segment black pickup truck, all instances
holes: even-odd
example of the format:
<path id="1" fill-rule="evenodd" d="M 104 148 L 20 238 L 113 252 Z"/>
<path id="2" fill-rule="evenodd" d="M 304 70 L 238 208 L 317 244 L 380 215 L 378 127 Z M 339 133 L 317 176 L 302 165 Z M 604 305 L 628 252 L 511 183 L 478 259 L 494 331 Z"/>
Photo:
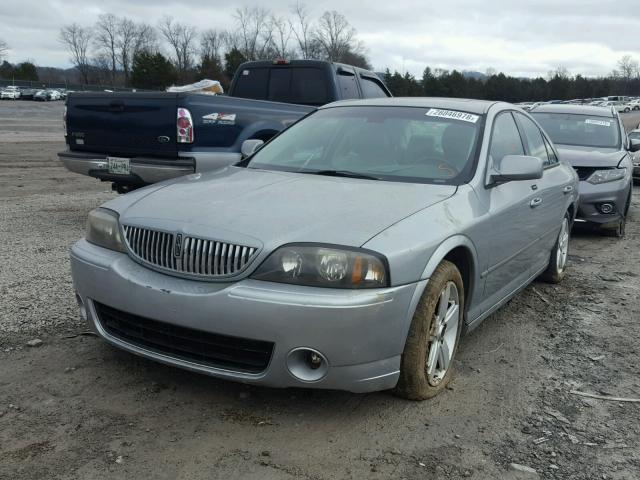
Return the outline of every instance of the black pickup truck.
<path id="1" fill-rule="evenodd" d="M 237 162 L 242 158 L 241 148 L 246 139 L 266 141 L 319 106 L 336 100 L 392 96 L 375 73 L 348 65 L 311 60 L 249 62 L 242 64 L 234 76 L 228 95 L 216 96 L 192 93 L 72 93 L 67 97 L 65 115 L 67 149 L 57 155 L 68 170 L 114 183 L 114 189 L 123 192 L 162 180 L 191 173 L 208 171 Z"/>

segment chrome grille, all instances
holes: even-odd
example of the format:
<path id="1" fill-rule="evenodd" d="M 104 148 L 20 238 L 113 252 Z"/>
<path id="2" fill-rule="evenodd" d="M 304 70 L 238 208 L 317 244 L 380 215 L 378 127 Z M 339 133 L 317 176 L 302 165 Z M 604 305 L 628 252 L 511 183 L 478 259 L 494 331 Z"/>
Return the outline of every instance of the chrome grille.
<path id="1" fill-rule="evenodd" d="M 160 268 L 191 276 L 211 278 L 233 275 L 244 269 L 253 259 L 256 248 L 211 240 L 180 234 L 169 233 L 156 230 L 124 225 L 125 240 L 130 251 L 133 255 L 144 262 Z"/>

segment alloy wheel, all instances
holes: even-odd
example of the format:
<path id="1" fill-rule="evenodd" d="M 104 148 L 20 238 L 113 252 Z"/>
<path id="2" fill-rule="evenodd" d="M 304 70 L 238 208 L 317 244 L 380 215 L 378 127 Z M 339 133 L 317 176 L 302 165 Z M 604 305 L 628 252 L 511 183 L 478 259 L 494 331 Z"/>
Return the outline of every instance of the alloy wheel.
<path id="1" fill-rule="evenodd" d="M 563 272 L 565 268 L 568 256 L 569 234 L 569 228 L 568 219 L 564 217 L 562 224 L 560 233 L 558 239 L 557 257 L 556 262 L 557 268 L 559 273 Z"/>
<path id="2" fill-rule="evenodd" d="M 431 386 L 437 386 L 444 378 L 449 370 L 455 349 L 461 313 L 459 292 L 454 282 L 448 281 L 440 294 L 433 318 L 429 341 L 427 348 L 426 368 L 427 380 Z"/>

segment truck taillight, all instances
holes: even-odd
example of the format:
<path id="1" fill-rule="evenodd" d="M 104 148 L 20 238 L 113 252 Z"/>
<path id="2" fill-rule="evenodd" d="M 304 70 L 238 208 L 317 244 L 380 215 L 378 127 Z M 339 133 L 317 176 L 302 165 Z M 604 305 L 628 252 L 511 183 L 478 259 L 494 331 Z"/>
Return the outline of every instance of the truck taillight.
<path id="1" fill-rule="evenodd" d="M 67 107 L 65 104 L 63 112 L 63 127 L 64 133 L 66 136 L 67 130 Z"/>
<path id="2" fill-rule="evenodd" d="M 177 108 L 177 120 L 176 124 L 177 128 L 177 134 L 176 138 L 178 143 L 193 143 L 194 137 L 193 127 L 193 123 L 190 111 L 184 108 Z"/>

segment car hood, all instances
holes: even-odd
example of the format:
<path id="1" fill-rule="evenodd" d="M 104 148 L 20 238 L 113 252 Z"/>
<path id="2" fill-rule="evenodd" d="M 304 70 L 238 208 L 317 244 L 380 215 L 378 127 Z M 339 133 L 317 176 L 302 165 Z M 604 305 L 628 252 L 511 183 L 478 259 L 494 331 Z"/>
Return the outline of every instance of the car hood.
<path id="1" fill-rule="evenodd" d="M 556 144 L 560 157 L 569 162 L 574 167 L 613 167 L 617 166 L 626 153 L 616 148 L 599 148 L 579 146 L 560 145 Z"/>
<path id="2" fill-rule="evenodd" d="M 257 247 L 274 248 L 285 243 L 298 242 L 312 242 L 359 246 L 391 225 L 418 211 L 450 197 L 456 190 L 456 186 L 403 183 L 258 170 L 235 167 L 229 167 L 216 172 L 189 175 L 178 180 L 135 191 L 105 204 L 119 213 L 121 222 L 126 225 L 144 226 L 195 235 L 226 242 L 234 242 Z"/>

